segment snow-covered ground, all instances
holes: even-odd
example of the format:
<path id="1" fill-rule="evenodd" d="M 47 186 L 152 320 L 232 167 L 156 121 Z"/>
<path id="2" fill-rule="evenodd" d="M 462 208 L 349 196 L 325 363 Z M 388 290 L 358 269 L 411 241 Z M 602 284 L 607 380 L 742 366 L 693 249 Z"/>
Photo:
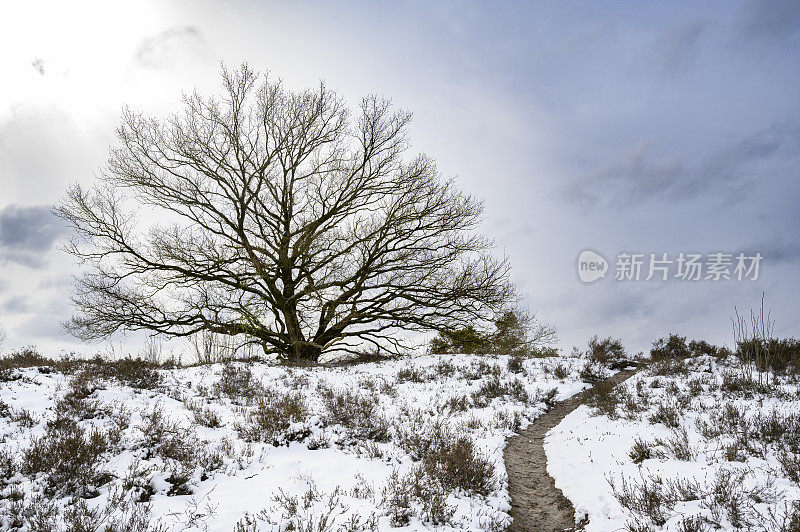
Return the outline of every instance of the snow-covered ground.
<path id="1" fill-rule="evenodd" d="M 686 361 L 684 374 L 680 365 L 663 364 L 641 371 L 600 402 L 601 410 L 585 404 L 568 415 L 545 439 L 548 469 L 556 484 L 574 504 L 578 522 L 588 516 L 587 531 L 644 530 L 695 531 L 706 530 L 798 530 L 800 526 L 800 477 L 800 398 L 796 381 L 770 376 L 770 386 L 759 387 L 757 374 L 744 369 L 733 357 L 724 360 L 703 356 Z"/>
<path id="2" fill-rule="evenodd" d="M 240 362 L 157 371 L 160 382 L 153 388 L 146 370 L 137 389 L 91 369 L 69 375 L 46 368 L 11 369 L 0 374 L 0 530 L 33 526 L 35 519 L 66 530 L 82 519 L 92 523 L 139 522 L 161 530 L 285 530 L 291 521 L 298 530 L 388 530 L 502 530 L 510 523 L 507 481 L 502 455 L 505 439 L 545 410 L 545 403 L 565 398 L 587 387 L 577 376 L 587 361 L 577 358 L 511 360 L 504 356 L 423 356 L 343 367 L 303 368 Z M 549 442 L 551 450 L 582 460 L 586 449 L 571 438 L 557 436 Z M 583 410 L 568 421 L 597 426 L 598 435 L 606 428 Z M 587 467 L 582 475 L 600 475 L 596 484 L 605 484 L 600 469 Z M 634 435 L 628 428 L 619 449 L 627 449 Z M 583 496 L 581 505 L 594 513 L 594 499 Z M 555 468 L 570 497 L 570 478 Z M 621 519 L 617 506 L 608 519 Z"/>

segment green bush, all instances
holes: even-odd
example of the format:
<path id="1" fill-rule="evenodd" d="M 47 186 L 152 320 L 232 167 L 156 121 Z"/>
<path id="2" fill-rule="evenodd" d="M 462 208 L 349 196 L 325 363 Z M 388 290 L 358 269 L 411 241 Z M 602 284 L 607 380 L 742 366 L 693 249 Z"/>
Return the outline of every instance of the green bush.
<path id="1" fill-rule="evenodd" d="M 501 354 L 524 353 L 529 350 L 528 339 L 528 331 L 530 324 L 530 317 L 517 310 L 506 310 L 497 317 L 494 322 L 495 329 L 490 338 L 494 351 Z"/>
<path id="2" fill-rule="evenodd" d="M 682 337 L 676 334 L 671 334 L 666 338 L 661 338 L 654 341 L 650 353 L 652 361 L 659 361 L 681 359 L 687 358 L 691 354 L 686 342 L 686 337 Z"/>
<path id="3" fill-rule="evenodd" d="M 730 352 L 727 349 L 718 347 L 708 343 L 704 340 L 693 340 L 688 343 L 688 348 L 692 356 L 708 355 L 717 357 L 722 356 Z"/>
<path id="4" fill-rule="evenodd" d="M 788 371 L 797 373 L 800 368 L 800 340 L 792 338 L 763 340 L 763 339 L 755 338 L 738 342 L 735 354 L 744 363 L 755 363 L 758 370 L 763 371 L 770 370 L 782 373 Z"/>
<path id="5" fill-rule="evenodd" d="M 430 343 L 429 349 L 431 354 L 435 354 L 458 353 L 463 354 L 486 353 L 491 351 L 491 343 L 488 335 L 477 330 L 472 325 L 464 328 L 447 331 L 440 331 L 437 336 Z"/>
<path id="6" fill-rule="evenodd" d="M 534 346 L 529 350 L 528 356 L 539 358 L 559 357 L 560 353 L 558 348 L 546 346 Z"/>
<path id="7" fill-rule="evenodd" d="M 534 317 L 520 308 L 503 309 L 493 320 L 493 331 L 480 330 L 471 325 L 466 327 L 440 331 L 437 336 L 429 343 L 429 353 L 434 354 L 458 353 L 465 354 L 506 354 L 532 356 L 557 356 L 557 350 L 538 350 L 538 346 L 552 342 L 557 338 L 553 328 L 536 321 Z"/>
<path id="8" fill-rule="evenodd" d="M 612 383 L 607 381 L 601 380 L 594 385 L 589 394 L 586 400 L 586 404 L 592 408 L 594 413 L 600 415 L 605 415 L 612 419 L 618 418 L 617 411 L 617 406 L 623 402 L 625 394 L 626 393 L 621 386 L 616 386 Z"/>
<path id="9" fill-rule="evenodd" d="M 588 357 L 592 362 L 596 362 L 602 364 L 608 364 L 612 362 L 621 360 L 626 358 L 626 352 L 622 344 L 620 339 L 614 339 L 610 337 L 600 340 L 596 334 L 588 343 Z"/>

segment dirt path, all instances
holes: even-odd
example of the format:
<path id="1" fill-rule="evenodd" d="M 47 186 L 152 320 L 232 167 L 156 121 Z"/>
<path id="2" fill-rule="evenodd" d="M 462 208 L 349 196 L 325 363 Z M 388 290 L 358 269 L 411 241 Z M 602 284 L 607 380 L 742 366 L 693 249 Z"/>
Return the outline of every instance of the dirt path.
<path id="1" fill-rule="evenodd" d="M 555 485 L 553 479 L 547 472 L 547 460 L 543 446 L 543 439 L 547 432 L 561 422 L 564 417 L 584 402 L 591 390 L 591 388 L 555 405 L 552 409 L 538 418 L 519 435 L 509 439 L 504 452 L 504 457 L 509 478 L 509 490 L 511 501 L 513 522 L 507 532 L 548 532 L 580 529 L 574 523 L 574 509 L 571 503 Z M 607 382 L 617 384 L 632 376 L 635 370 L 624 370 L 609 378 Z"/>

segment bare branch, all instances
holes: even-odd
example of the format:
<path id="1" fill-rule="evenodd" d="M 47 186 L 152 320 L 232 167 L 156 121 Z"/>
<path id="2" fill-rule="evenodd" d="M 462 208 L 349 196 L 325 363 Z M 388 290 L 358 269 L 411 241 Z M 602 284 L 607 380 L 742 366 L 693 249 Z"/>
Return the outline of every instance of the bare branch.
<path id="1" fill-rule="evenodd" d="M 400 330 L 432 330 L 489 319 L 514 296 L 508 281 L 509 264 L 488 254 L 493 242 L 475 233 L 483 205 L 457 190 L 453 182 L 442 179 L 432 159 L 421 154 L 407 161 L 409 112 L 393 111 L 388 99 L 365 97 L 353 119 L 337 94 L 322 84 L 317 88 L 294 93 L 244 65 L 237 70 L 222 69 L 223 93 L 219 98 L 185 95 L 182 112 L 164 119 L 149 118 L 125 108 L 115 145 L 94 189 L 71 188 L 56 212 L 76 229 L 76 237 L 63 248 L 90 265 L 90 270 L 77 280 L 73 299 L 77 312 L 68 327 L 81 338 L 101 338 L 122 330 L 144 330 L 171 336 L 190 336 L 200 332 L 247 337 L 269 352 L 315 360 L 323 350 L 354 350 L 359 342 L 397 350 Z M 141 228 L 140 212 L 153 213 L 158 223 Z"/>

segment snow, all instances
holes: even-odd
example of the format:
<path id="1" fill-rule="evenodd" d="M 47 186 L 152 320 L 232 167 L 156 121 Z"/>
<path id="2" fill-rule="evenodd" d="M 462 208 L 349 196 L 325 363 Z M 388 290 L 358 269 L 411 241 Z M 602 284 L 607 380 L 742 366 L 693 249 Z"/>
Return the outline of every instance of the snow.
<path id="1" fill-rule="evenodd" d="M 778 530 L 787 508 L 800 497 L 800 487 L 783 476 L 775 448 L 769 448 L 763 458 L 746 452 L 738 461 L 728 461 L 723 453 L 724 446 L 732 441 L 724 436 L 705 439 L 698 426 L 718 414 L 729 404 L 742 408 L 746 416 L 776 412 L 787 414 L 800 412 L 800 398 L 797 385 L 785 384 L 773 388 L 779 396 L 760 393 L 742 394 L 720 391 L 724 373 L 742 370 L 732 361 L 701 357 L 689 364 L 689 375 L 658 376 L 647 370 L 638 373 L 621 386 L 641 402 L 640 392 L 650 398 L 639 415 L 629 415 L 618 406 L 619 417 L 613 419 L 593 411 L 592 407 L 583 405 L 569 414 L 545 436 L 544 446 L 548 461 L 548 473 L 555 479 L 555 484 L 574 505 L 577 523 L 588 517 L 587 532 L 625 530 L 635 516 L 623 507 L 613 493 L 611 481 L 619 488 L 622 479 L 637 481 L 659 477 L 665 481 L 679 479 L 696 481 L 702 489 L 708 489 L 720 473 L 730 470 L 744 474 L 741 486 L 746 489 L 774 482 L 775 501 L 754 501 L 751 518 L 760 530 Z M 703 496 L 696 499 L 677 503 L 662 525 L 648 523 L 652 530 L 683 530 L 680 523 L 689 516 L 700 517 L 727 530 L 736 528 L 724 513 L 712 514 L 709 496 Z M 691 398 L 679 418 L 679 426 L 674 430 L 648 419 L 661 401 L 671 402 L 682 396 Z M 688 460 L 679 460 L 655 440 L 673 438 L 677 431 L 685 430 L 694 456 Z M 635 464 L 629 453 L 637 439 L 650 443 L 652 450 L 660 450 L 662 454 Z M 692 380 L 704 383 L 702 390 L 693 396 L 687 392 L 686 383 Z"/>
<path id="2" fill-rule="evenodd" d="M 574 505 L 578 522 L 588 515 L 590 519 L 586 531 L 606 531 L 623 529 L 628 516 L 611 492 L 606 476 L 611 471 L 638 475 L 638 469 L 626 455 L 637 437 L 662 435 L 660 429 L 645 423 L 627 423 L 615 422 L 605 417 L 592 416 L 588 406 L 583 405 L 567 415 L 561 423 L 545 436 L 544 446 L 548 461 L 548 473 L 555 479 L 555 484 Z"/>
<path id="3" fill-rule="evenodd" d="M 250 370 L 252 379 L 273 393 L 300 392 L 307 406 L 309 415 L 289 428 L 289 432 L 306 430 L 309 435 L 280 445 L 243 439 L 238 431 L 254 405 L 213 391 L 225 372 L 222 363 L 161 371 L 162 384 L 155 390 L 131 388 L 112 379 L 99 382 L 89 398 L 103 414 L 78 422 L 84 429 L 120 427 L 120 448 L 102 455 L 102 465 L 115 479 L 99 489 L 100 495 L 86 502 L 89 507 L 101 509 L 134 466 L 143 471 L 144 483 L 154 492 L 149 502 L 152 520 L 169 530 L 231 530 L 247 516 L 269 517 L 258 521 L 258 530 L 279 530 L 281 509 L 275 498 L 301 498 L 308 493 L 316 494 L 306 510 L 313 521 L 335 499 L 334 530 L 350 520 L 374 521 L 378 530 L 500 530 L 510 522 L 507 480 L 502 454 L 506 439 L 547 409 L 541 398 L 555 388 L 559 401 L 587 387 L 577 376 L 587 362 L 577 358 L 525 359 L 522 373 L 511 373 L 506 356 L 450 355 L 418 357 L 341 367 L 296 368 L 267 363 L 232 363 L 240 371 Z M 322 389 L 347 390 L 378 397 L 378 412 L 386 418 L 392 430 L 426 430 L 438 423 L 470 438 L 480 453 L 495 465 L 495 487 L 485 496 L 456 489 L 447 494 L 446 502 L 454 510 L 449 525 L 426 522 L 422 513 L 415 511 L 406 527 L 392 527 L 383 494 L 398 477 L 410 471 L 416 460 L 392 439 L 378 442 L 354 439 L 345 427 L 329 423 Z M 13 378 L 0 382 L 0 400 L 14 412 L 27 411 L 36 423 L 30 428 L 9 416 L 0 417 L 0 449 L 20 458 L 33 439 L 44 435 L 46 422 L 54 418 L 54 405 L 69 392 L 72 376 L 30 368 L 13 370 Z M 161 410 L 165 422 L 187 430 L 198 446 L 221 457 L 218 467 L 192 471 L 188 495 L 170 495 L 169 475 L 176 464 L 156 454 L 147 452 L 145 427 L 154 410 Z M 519 382 L 529 398 L 502 396 L 462 410 L 448 406 L 448 401 L 475 393 L 493 379 L 502 383 Z M 42 492 L 42 479 L 19 475 L 0 483 L 1 495 L 20 489 L 27 497 Z M 198 425 L 188 404 L 212 409 L 222 421 L 218 428 Z M 1 517 L 13 502 L 0 497 L 0 531 L 11 524 Z M 557 379 L 551 371 L 559 364 L 567 370 L 567 378 Z M 72 502 L 66 497 L 56 502 L 64 508 Z"/>

